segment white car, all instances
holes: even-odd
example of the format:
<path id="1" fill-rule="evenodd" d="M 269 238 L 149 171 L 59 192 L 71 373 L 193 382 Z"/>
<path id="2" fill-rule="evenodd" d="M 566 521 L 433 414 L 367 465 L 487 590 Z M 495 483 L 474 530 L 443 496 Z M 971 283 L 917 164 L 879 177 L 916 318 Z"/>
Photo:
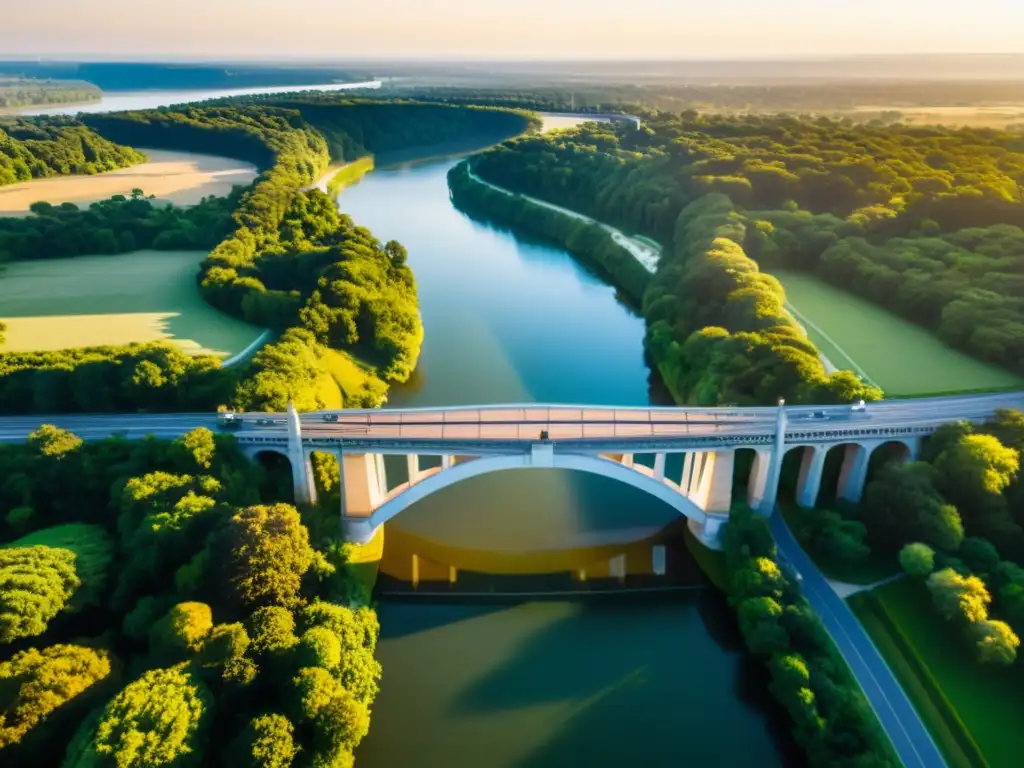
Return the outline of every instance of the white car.
<path id="1" fill-rule="evenodd" d="M 866 412 L 866 404 L 864 400 L 860 400 L 852 405 L 851 405 L 850 409 L 852 413 L 862 413 Z"/>

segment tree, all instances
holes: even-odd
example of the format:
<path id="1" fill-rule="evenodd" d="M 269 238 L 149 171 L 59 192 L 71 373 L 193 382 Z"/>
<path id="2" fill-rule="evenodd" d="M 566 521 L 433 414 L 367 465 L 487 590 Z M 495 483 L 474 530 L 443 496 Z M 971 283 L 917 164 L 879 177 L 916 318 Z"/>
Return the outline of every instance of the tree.
<path id="1" fill-rule="evenodd" d="M 336 670 L 341 663 L 342 650 L 339 636 L 326 627 L 321 626 L 309 629 L 300 638 L 298 647 L 299 659 L 299 664 L 304 667 L 320 667 L 330 670 Z"/>
<path id="2" fill-rule="evenodd" d="M 832 560 L 850 563 L 862 561 L 870 555 L 870 549 L 864 542 L 867 530 L 860 521 L 844 519 L 839 513 L 828 510 L 816 510 L 807 517 L 808 523 L 804 531 L 808 548 L 820 556 Z"/>
<path id="3" fill-rule="evenodd" d="M 964 537 L 963 526 L 956 508 L 948 504 L 935 486 L 936 472 L 931 466 L 922 462 L 904 464 L 891 463 L 881 469 L 876 479 L 867 485 L 863 507 L 863 517 L 872 536 L 888 549 L 897 549 L 912 541 L 919 541 L 939 550 L 950 552 L 958 549 Z"/>
<path id="4" fill-rule="evenodd" d="M 256 654 L 272 653 L 279 653 L 291 649 L 298 641 L 295 632 L 295 621 L 290 611 L 280 606 L 268 606 L 255 610 L 248 620 L 249 634 L 252 640 L 251 648 Z"/>
<path id="5" fill-rule="evenodd" d="M 63 610 L 81 583 L 76 574 L 74 553 L 66 549 L 43 546 L 31 546 L 0 549 L 0 642 L 8 643 L 18 638 L 38 635 L 45 631 L 50 620 Z"/>
<path id="6" fill-rule="evenodd" d="M 108 652 L 74 645 L 55 645 L 42 650 L 31 648 L 15 654 L 10 660 L 0 664 L 0 749 L 20 742 L 25 735 L 44 721 L 52 713 L 108 677 L 111 671 L 111 658 Z"/>
<path id="7" fill-rule="evenodd" d="M 298 595 L 302 577 L 313 563 L 313 551 L 309 544 L 308 530 L 302 525 L 297 509 L 285 504 L 278 504 L 271 506 L 254 506 L 240 511 L 231 519 L 227 532 L 232 571 L 231 582 L 237 598 L 242 602 L 253 606 L 272 605 L 292 606 L 300 602 Z"/>
<path id="8" fill-rule="evenodd" d="M 786 585 L 785 577 L 775 561 L 765 557 L 760 557 L 751 559 L 747 566 L 732 573 L 730 594 L 737 600 L 741 600 L 745 597 L 767 596 L 776 598 L 780 597 Z"/>
<path id="9" fill-rule="evenodd" d="M 199 427 L 174 440 L 172 446 L 173 454 L 183 470 L 189 472 L 207 470 L 211 467 L 216 451 L 216 445 L 214 433 L 205 427 Z"/>
<path id="10" fill-rule="evenodd" d="M 294 726 L 285 716 L 275 713 L 268 713 L 251 719 L 246 727 L 235 742 L 231 764 L 240 768 L 290 768 L 299 752 L 294 740 Z"/>
<path id="11" fill-rule="evenodd" d="M 999 553 L 990 541 L 976 537 L 966 537 L 960 547 L 959 554 L 969 568 L 976 573 L 986 574 L 992 572 L 1000 562 Z"/>
<path id="12" fill-rule="evenodd" d="M 171 668 L 150 670 L 126 687 L 108 703 L 94 723 L 83 724 L 88 730 L 74 741 L 64 764 L 66 768 L 90 768 L 107 765 L 128 768 L 136 766 L 186 766 L 200 764 L 206 731 L 212 712 L 212 698 L 206 687 L 191 674 L 184 663 Z"/>
<path id="13" fill-rule="evenodd" d="M 899 561 L 902 568 L 909 576 L 923 579 L 933 572 L 935 567 L 935 552 L 928 545 L 921 543 L 912 543 L 906 545 L 900 550 Z"/>
<path id="14" fill-rule="evenodd" d="M 978 656 L 980 663 L 1009 665 L 1015 661 L 1020 640 L 1009 625 L 1001 621 L 991 620 L 982 620 L 971 625 L 971 633 L 975 640 Z"/>
<path id="15" fill-rule="evenodd" d="M 962 576 L 951 569 L 947 568 L 930 574 L 926 582 L 937 610 L 947 620 L 963 620 L 970 623 L 986 620 L 987 616 L 987 606 L 992 600 L 984 583 L 976 576 Z"/>
<path id="16" fill-rule="evenodd" d="M 934 463 L 943 491 L 960 505 L 972 505 L 982 503 L 985 495 L 998 495 L 1008 486 L 1019 469 L 1019 456 L 1016 450 L 1004 446 L 995 436 L 971 433 L 945 449 L 936 459 Z"/>
<path id="17" fill-rule="evenodd" d="M 776 653 L 787 650 L 789 646 L 789 637 L 780 620 L 784 612 L 780 604 L 770 597 L 750 597 L 741 601 L 738 606 L 738 614 L 741 631 L 751 652 L 758 656 L 769 657 Z"/>
<path id="18" fill-rule="evenodd" d="M 70 432 L 45 423 L 38 429 L 29 435 L 28 444 L 41 455 L 50 458 L 59 460 L 79 449 L 83 443 L 82 439 Z"/>
<path id="19" fill-rule="evenodd" d="M 152 646 L 159 652 L 172 657 L 180 657 L 187 653 L 198 653 L 213 626 L 212 610 L 207 604 L 196 602 L 184 602 L 173 606 L 165 617 L 154 625 L 150 634 Z"/>

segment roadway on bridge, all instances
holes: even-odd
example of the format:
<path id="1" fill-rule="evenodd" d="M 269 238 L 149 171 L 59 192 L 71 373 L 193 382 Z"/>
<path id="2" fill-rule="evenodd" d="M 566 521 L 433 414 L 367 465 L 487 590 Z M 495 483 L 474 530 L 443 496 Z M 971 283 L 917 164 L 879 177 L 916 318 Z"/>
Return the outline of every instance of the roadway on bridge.
<path id="1" fill-rule="evenodd" d="M 570 442 L 577 440 L 748 436 L 754 438 L 775 435 L 778 408 L 617 408 L 583 405 L 522 404 L 449 408 L 351 410 L 300 414 L 303 435 L 312 438 L 343 438 L 347 435 L 366 439 L 461 440 L 536 442 L 545 431 L 549 439 Z M 955 419 L 988 419 L 997 408 L 1024 408 L 1024 392 L 869 403 L 863 413 L 852 412 L 850 406 L 786 406 L 788 442 L 798 441 L 800 433 L 862 428 L 871 429 L 932 427 Z M 168 439 L 200 426 L 218 429 L 216 414 L 61 414 L 30 416 L 8 416 L 0 418 L 0 442 L 20 441 L 44 423 L 55 424 L 90 440 L 117 434 L 135 438 L 149 434 Z M 283 438 L 287 432 L 287 414 L 242 413 L 242 433 L 252 437 Z"/>
<path id="2" fill-rule="evenodd" d="M 938 768 L 947 764 L 917 712 L 868 635 L 843 599 L 838 596 L 811 560 L 804 552 L 786 524 L 780 511 L 776 511 L 771 520 L 771 529 L 777 544 L 781 560 L 800 574 L 800 582 L 803 593 L 824 624 L 857 679 L 906 768 Z"/>

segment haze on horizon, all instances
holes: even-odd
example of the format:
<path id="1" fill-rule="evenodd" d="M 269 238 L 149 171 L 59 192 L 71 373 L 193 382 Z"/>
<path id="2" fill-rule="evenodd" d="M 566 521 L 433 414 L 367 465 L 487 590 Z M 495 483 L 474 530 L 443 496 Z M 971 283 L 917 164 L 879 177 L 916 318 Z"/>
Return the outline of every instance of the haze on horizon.
<path id="1" fill-rule="evenodd" d="M 135 0 L 32 0 L 0 0 L 9 8 L 0 31 L 0 51 L 5 56 L 84 56 L 114 59 L 129 57 L 262 58 L 369 58 L 608 59 L 741 58 L 860 54 L 960 53 L 1012 53 L 1024 51 L 1024 3 L 1019 0 L 979 0 L 967 4 L 929 0 L 789 0 L 785 5 L 757 0 L 723 0 L 710 4 L 671 0 L 632 0 L 623 3 L 598 0 L 290 0 L 175 0 L 169 3 L 140 4 Z"/>

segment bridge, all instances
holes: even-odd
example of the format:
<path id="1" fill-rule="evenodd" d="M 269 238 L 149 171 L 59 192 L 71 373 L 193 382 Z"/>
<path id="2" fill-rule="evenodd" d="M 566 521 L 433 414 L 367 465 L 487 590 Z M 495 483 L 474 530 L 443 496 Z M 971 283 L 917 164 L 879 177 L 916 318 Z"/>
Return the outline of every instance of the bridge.
<path id="1" fill-rule="evenodd" d="M 690 529 L 707 547 L 720 548 L 720 534 L 732 504 L 734 464 L 739 451 L 753 452 L 746 502 L 767 515 L 774 508 L 784 457 L 799 451 L 798 504 L 813 508 L 820 492 L 826 455 L 835 448 L 842 452 L 837 497 L 856 502 L 862 495 L 872 454 L 887 445 L 904 461 L 917 457 L 922 439 L 952 420 L 985 421 L 1003 408 L 1024 408 L 1024 392 L 877 402 L 860 409 L 849 406 L 789 406 L 737 408 L 643 408 L 531 404 L 437 408 L 329 411 L 312 413 L 241 414 L 235 437 L 249 457 L 275 452 L 289 459 L 297 503 L 316 502 L 311 460 L 314 451 L 336 455 L 341 472 L 341 514 L 346 535 L 352 542 L 369 542 L 377 528 L 420 499 L 467 478 L 510 469 L 555 468 L 594 473 L 624 482 L 661 500 L 687 518 Z M 89 440 L 120 434 L 133 439 L 150 434 L 170 439 L 197 427 L 219 428 L 217 414 L 137 414 L 6 417 L 0 423 L 0 441 L 20 441 L 43 423 L 52 423 Z M 406 456 L 408 480 L 389 488 L 384 455 Z M 683 454 L 681 474 L 666 473 L 668 454 Z M 427 456 L 440 456 L 440 465 L 426 468 L 420 460 Z M 636 460 L 641 454 L 654 457 L 650 467 Z"/>

